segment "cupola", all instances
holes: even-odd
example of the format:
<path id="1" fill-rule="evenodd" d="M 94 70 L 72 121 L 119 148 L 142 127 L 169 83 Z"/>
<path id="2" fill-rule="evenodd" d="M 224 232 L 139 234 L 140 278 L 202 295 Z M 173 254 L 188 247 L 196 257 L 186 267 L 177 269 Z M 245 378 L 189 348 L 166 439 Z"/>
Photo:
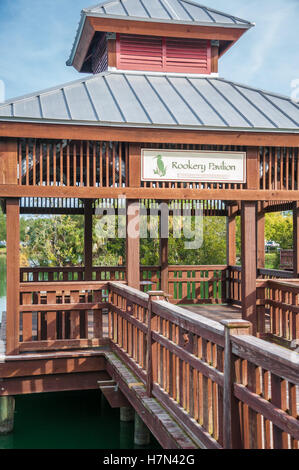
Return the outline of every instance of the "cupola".
<path id="1" fill-rule="evenodd" d="M 111 0 L 83 10 L 77 34 L 70 58 L 66 65 L 73 66 L 80 72 L 96 74 L 108 70 L 136 71 L 212 75 L 218 73 L 218 62 L 221 56 L 254 24 L 236 17 L 209 8 L 190 0 Z"/>

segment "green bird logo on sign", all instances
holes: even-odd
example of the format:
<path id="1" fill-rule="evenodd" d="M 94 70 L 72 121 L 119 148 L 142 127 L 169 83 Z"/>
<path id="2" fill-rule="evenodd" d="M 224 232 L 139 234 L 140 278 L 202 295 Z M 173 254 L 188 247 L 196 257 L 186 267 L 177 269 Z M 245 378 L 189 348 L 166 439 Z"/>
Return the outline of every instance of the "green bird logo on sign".
<path id="1" fill-rule="evenodd" d="M 160 176 L 158 177 L 163 177 L 166 175 L 167 169 L 164 164 L 162 155 L 158 155 L 158 156 L 153 158 L 157 160 L 157 166 L 155 170 L 154 169 L 154 174 Z"/>

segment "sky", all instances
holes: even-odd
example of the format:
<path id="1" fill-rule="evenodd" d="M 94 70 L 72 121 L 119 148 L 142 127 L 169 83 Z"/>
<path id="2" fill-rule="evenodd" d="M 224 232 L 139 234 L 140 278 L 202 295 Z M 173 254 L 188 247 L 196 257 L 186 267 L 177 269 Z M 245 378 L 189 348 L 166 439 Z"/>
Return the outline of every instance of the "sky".
<path id="1" fill-rule="evenodd" d="M 97 3 L 94 0 L 64 0 L 0 0 L 0 96 L 1 94 L 1 79 L 4 86 L 5 98 L 8 99 L 62 84 L 83 77 L 74 68 L 65 66 L 69 57 L 80 17 L 81 9 Z M 297 80 L 297 88 L 299 81 L 299 37 L 298 32 L 299 0 L 202 0 L 204 5 L 256 23 L 256 26 L 246 33 L 221 59 L 219 69 L 220 76 L 229 80 L 289 96 L 293 91 L 291 83 Z"/>

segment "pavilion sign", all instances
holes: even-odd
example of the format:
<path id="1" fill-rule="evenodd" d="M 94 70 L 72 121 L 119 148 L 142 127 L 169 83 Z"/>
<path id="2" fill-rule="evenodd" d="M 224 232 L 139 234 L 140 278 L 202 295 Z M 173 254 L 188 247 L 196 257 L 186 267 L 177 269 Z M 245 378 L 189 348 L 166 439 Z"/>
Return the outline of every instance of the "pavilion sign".
<path id="1" fill-rule="evenodd" d="M 242 183 L 246 182 L 246 152 L 191 151 L 177 150 L 151 149 L 142 149 L 141 177 L 142 181 L 180 181 L 199 182 Z"/>

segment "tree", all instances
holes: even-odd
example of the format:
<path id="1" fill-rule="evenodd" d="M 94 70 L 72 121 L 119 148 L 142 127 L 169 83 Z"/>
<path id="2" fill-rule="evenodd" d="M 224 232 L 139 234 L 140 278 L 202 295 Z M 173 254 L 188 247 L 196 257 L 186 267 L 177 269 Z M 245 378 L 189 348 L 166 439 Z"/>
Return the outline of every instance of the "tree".
<path id="1" fill-rule="evenodd" d="M 35 218 L 27 219 L 27 226 L 23 251 L 30 263 L 37 266 L 70 266 L 75 265 L 79 266 L 83 264 L 84 243 L 83 245 L 84 235 L 83 216 L 72 216 L 65 215 L 45 218 Z"/>

